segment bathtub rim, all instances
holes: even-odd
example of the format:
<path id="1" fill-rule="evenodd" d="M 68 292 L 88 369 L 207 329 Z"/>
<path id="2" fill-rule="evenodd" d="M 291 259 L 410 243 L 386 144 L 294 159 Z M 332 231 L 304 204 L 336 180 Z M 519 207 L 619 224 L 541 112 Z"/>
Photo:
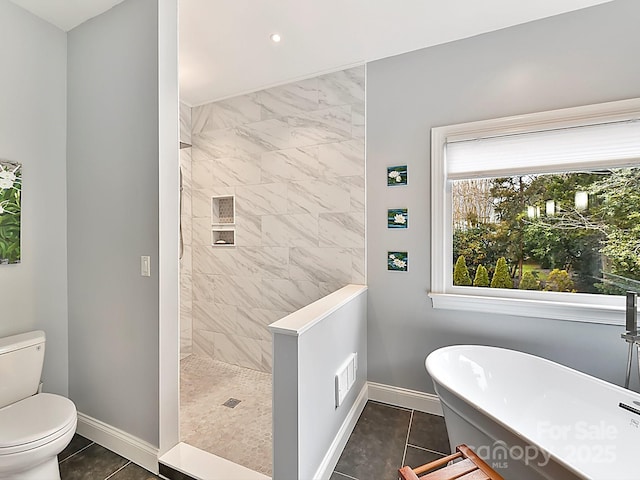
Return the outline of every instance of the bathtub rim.
<path id="1" fill-rule="evenodd" d="M 438 379 L 438 384 L 445 385 L 441 378 L 439 378 L 429 369 L 429 358 L 444 351 L 463 349 L 499 351 L 507 352 L 520 356 L 532 358 L 538 361 L 554 367 L 576 376 L 589 379 L 589 381 L 600 384 L 604 388 L 624 393 L 625 395 L 634 394 L 638 395 L 638 393 L 624 388 L 620 386 L 585 373 L 567 366 L 539 356 L 516 350 L 503 347 L 499 347 L 479 344 L 457 344 L 438 348 L 425 357 L 425 367 L 432 380 Z"/>

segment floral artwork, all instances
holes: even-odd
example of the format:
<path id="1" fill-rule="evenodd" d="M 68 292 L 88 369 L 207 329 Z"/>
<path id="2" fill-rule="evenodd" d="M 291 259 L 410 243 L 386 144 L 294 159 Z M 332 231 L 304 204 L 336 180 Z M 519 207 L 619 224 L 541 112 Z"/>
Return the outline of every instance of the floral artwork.
<path id="1" fill-rule="evenodd" d="M 407 185 L 407 168 L 406 164 L 401 166 L 397 166 L 387 167 L 387 186 L 400 186 Z"/>
<path id="2" fill-rule="evenodd" d="M 388 228 L 408 228 L 408 209 L 388 209 Z"/>
<path id="3" fill-rule="evenodd" d="M 0 160 L 0 264 L 11 264 L 20 263 L 20 237 L 21 215 L 21 189 L 22 183 L 21 164 L 2 160 Z"/>
<path id="4" fill-rule="evenodd" d="M 408 271 L 408 252 L 388 252 L 388 256 L 387 261 L 388 270 L 393 271 Z"/>

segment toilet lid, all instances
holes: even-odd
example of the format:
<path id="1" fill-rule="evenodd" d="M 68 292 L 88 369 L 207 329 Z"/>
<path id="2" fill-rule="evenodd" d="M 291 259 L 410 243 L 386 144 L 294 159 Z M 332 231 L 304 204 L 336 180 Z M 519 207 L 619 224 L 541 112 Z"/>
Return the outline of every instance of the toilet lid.
<path id="1" fill-rule="evenodd" d="M 69 425 L 76 421 L 77 415 L 74 403 L 70 400 L 62 396 L 45 393 L 41 393 L 17 402 L 0 409 L 0 449 L 28 444 L 43 439 L 54 434 L 59 431 L 67 429 Z"/>

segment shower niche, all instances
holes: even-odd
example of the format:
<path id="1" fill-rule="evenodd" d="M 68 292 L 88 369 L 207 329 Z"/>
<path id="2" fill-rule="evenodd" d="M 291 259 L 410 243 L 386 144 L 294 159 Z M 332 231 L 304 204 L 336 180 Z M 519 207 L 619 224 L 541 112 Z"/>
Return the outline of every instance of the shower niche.
<path id="1" fill-rule="evenodd" d="M 211 198 L 212 247 L 227 247 L 236 245 L 235 212 L 235 196 L 231 195 L 229 196 L 217 196 Z"/>

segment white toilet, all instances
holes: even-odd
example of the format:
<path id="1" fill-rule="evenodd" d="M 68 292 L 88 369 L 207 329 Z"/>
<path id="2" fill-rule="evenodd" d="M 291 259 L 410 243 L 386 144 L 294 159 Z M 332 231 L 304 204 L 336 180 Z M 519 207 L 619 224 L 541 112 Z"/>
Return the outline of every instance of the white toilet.
<path id="1" fill-rule="evenodd" d="M 75 432 L 77 423 L 77 414 L 74 402 L 62 396 L 45 393 L 38 393 L 45 352 L 45 335 L 43 331 L 36 331 L 0 339 L 0 479 L 23 480 L 60 480 L 57 456 L 70 442 Z"/>

